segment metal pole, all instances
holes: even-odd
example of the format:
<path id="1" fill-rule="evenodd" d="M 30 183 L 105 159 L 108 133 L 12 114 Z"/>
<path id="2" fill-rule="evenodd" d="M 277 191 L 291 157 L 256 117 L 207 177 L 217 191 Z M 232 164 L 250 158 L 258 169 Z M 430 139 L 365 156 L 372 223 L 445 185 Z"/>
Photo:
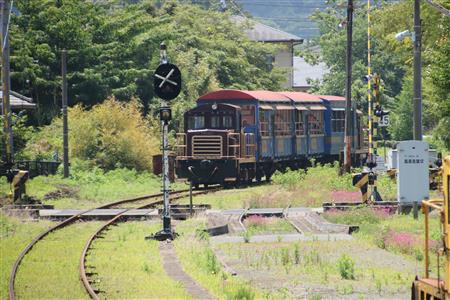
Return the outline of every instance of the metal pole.
<path id="1" fill-rule="evenodd" d="M 163 200 L 164 204 L 163 219 L 163 232 L 171 234 L 171 229 L 170 208 L 169 195 L 170 191 L 169 168 L 169 164 L 168 153 L 169 149 L 168 140 L 168 122 L 162 120 L 163 132 L 163 145 L 162 149 L 163 153 Z M 165 106 L 164 104 L 161 105 Z"/>
<path id="2" fill-rule="evenodd" d="M 66 63 L 67 51 L 64 49 L 61 54 L 62 76 L 62 104 L 63 126 L 63 156 L 64 174 L 64 178 L 69 177 L 69 163 L 68 142 L 68 123 L 67 106 L 68 102 L 67 87 L 67 67 Z"/>
<path id="3" fill-rule="evenodd" d="M 344 168 L 344 172 L 350 172 L 351 164 L 352 133 L 352 121 L 351 98 L 352 74 L 352 26 L 353 4 L 353 0 L 348 0 L 347 15 L 347 44 L 346 67 L 347 74 L 346 89 L 346 97 L 345 120 L 345 129 Z"/>
<path id="4" fill-rule="evenodd" d="M 2 114 L 4 117 L 4 130 L 6 150 L 6 162 L 9 167 L 12 167 L 14 160 L 13 134 L 12 131 L 12 120 L 10 104 L 10 71 L 9 48 L 8 27 L 10 7 L 9 0 L 0 0 L 1 10 L 1 34 L 2 66 L 1 70 L 2 76 L 2 98 L 3 102 L 2 107 Z"/>
<path id="5" fill-rule="evenodd" d="M 413 134 L 414 140 L 422 140 L 422 94 L 421 71 L 421 30 L 420 7 L 420 0 L 414 0 L 414 30 L 415 34 L 414 39 L 414 136 Z"/>
<path id="6" fill-rule="evenodd" d="M 190 181 L 189 195 L 190 205 L 190 217 L 194 216 L 193 215 L 193 197 L 192 193 L 193 185 L 192 181 Z"/>
<path id="7" fill-rule="evenodd" d="M 385 163 L 386 161 L 386 142 L 385 144 L 386 131 L 385 127 L 382 127 L 383 143 L 384 160 Z"/>

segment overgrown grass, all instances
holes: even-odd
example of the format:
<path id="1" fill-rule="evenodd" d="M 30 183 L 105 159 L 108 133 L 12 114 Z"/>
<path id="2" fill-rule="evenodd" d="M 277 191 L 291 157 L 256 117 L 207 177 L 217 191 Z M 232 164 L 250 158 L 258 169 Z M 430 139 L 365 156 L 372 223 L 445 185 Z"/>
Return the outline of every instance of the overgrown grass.
<path id="1" fill-rule="evenodd" d="M 105 239 L 98 240 L 94 242 L 93 248 L 88 257 L 87 266 L 95 266 L 94 271 L 99 273 L 93 277 L 95 281 L 94 285 L 102 291 L 101 297 L 107 299 L 192 299 L 181 284 L 168 277 L 163 269 L 158 247 L 159 247 L 159 242 L 152 240 L 144 240 L 145 237 L 159 230 L 161 225 L 154 222 L 127 222 L 112 228 L 107 233 Z"/>
<path id="2" fill-rule="evenodd" d="M 97 167 L 91 167 L 87 162 L 74 161 L 70 170 L 70 177 L 64 180 L 60 174 L 44 177 L 46 176 L 38 176 L 28 181 L 27 186 L 27 190 L 28 194 L 41 200 L 47 204 L 53 204 L 57 208 L 87 208 L 94 207 L 102 203 L 110 202 L 118 199 L 160 192 L 161 179 L 147 172 L 138 172 L 134 170 L 124 169 L 117 169 L 107 172 L 105 172 Z M 0 178 L 0 198 L 5 196 L 9 191 L 9 187 L 4 178 Z M 186 188 L 186 185 L 179 183 L 172 184 L 172 189 Z"/>
<path id="3" fill-rule="evenodd" d="M 374 245 L 391 252 L 405 255 L 419 262 L 423 261 L 424 229 L 424 222 L 423 217 L 420 213 L 418 220 L 414 220 L 412 215 L 396 215 L 390 214 L 385 210 L 376 210 L 369 208 L 360 208 L 347 211 L 332 211 L 322 214 L 325 218 L 332 222 L 346 224 L 359 225 L 360 229 L 354 236 L 358 238 L 369 242 Z M 436 215 L 430 218 L 430 246 L 431 252 L 435 251 L 439 246 L 440 242 L 439 219 Z M 431 259 L 431 267 L 436 269 L 436 259 Z"/>
<path id="4" fill-rule="evenodd" d="M 268 194 L 274 191 L 273 185 L 267 184 L 266 185 L 252 186 L 246 188 L 232 189 L 226 189 L 213 193 L 202 195 L 197 196 L 193 198 L 194 203 L 210 204 L 213 209 L 226 209 L 241 208 L 245 208 L 249 207 L 249 199 L 256 197 L 262 197 L 262 195 Z M 185 199 L 180 202 L 183 203 L 188 203 L 189 199 Z"/>
<path id="5" fill-rule="evenodd" d="M 49 235 L 39 242 L 24 259 L 17 274 L 16 283 L 16 290 L 18 299 L 90 299 L 81 284 L 79 277 L 79 259 L 85 242 L 92 233 L 102 223 L 98 222 L 79 222 Z"/>
<path id="6" fill-rule="evenodd" d="M 208 235 L 200 230 L 205 227 L 205 220 L 199 219 L 191 219 L 177 226 L 177 232 L 181 235 L 175 241 L 176 250 L 185 271 L 197 281 L 205 288 L 209 290 L 211 294 L 220 299 L 260 299 L 264 296 L 269 298 L 273 296 L 272 294 L 263 294 L 248 283 L 243 281 L 240 277 L 233 277 L 226 273 L 210 248 Z"/>
<path id="7" fill-rule="evenodd" d="M 363 294 L 370 297 L 381 294 L 395 298 L 408 292 L 410 287 L 410 283 L 414 276 L 415 268 L 413 263 L 372 246 L 361 240 L 353 240 L 349 241 L 316 241 L 296 243 L 282 243 L 222 244 L 219 248 L 226 253 L 230 261 L 235 262 L 242 274 L 259 274 L 258 277 L 263 283 L 272 280 L 279 282 L 278 286 L 288 287 L 288 297 L 311 297 L 326 290 L 327 298 L 333 299 L 333 294 L 329 289 L 334 290 L 334 298 L 341 294 Z M 297 286 L 307 291 L 306 294 L 293 294 Z M 352 253 L 351 259 L 347 253 Z"/>
<path id="8" fill-rule="evenodd" d="M 357 200 L 361 200 L 360 190 L 352 185 L 352 174 L 347 173 L 341 176 L 338 175 L 339 169 L 337 161 L 335 164 L 316 165 L 305 170 L 297 170 L 295 171 L 289 170 L 283 173 L 277 171 L 273 177 L 273 183 L 282 187 L 292 193 L 290 201 L 294 204 L 299 204 L 309 206 L 319 206 L 324 202 L 329 202 L 333 200 L 351 202 Z M 394 199 L 396 196 L 396 184 L 387 175 L 382 175 L 378 177 L 378 186 L 380 194 L 386 199 Z M 359 169 L 355 169 L 354 172 L 359 172 Z"/>
<path id="9" fill-rule="evenodd" d="M 14 262 L 20 253 L 30 241 L 42 231 L 50 226 L 51 222 L 47 221 L 31 222 L 22 222 L 18 219 L 6 216 L 0 213 L 0 241 L 1 239 L 0 248 L 0 299 L 8 299 L 8 286 L 9 276 Z"/>
<path id="10" fill-rule="evenodd" d="M 278 234 L 285 233 L 295 233 L 296 231 L 289 222 L 282 218 L 274 217 L 266 217 L 259 215 L 252 215 L 244 219 L 244 224 L 247 230 L 253 234 L 262 234 L 266 233 L 275 234 L 280 233 Z"/>
<path id="11" fill-rule="evenodd" d="M 361 201 L 361 194 L 358 188 L 352 186 L 352 174 L 347 174 L 342 176 L 338 176 L 338 168 L 337 164 L 327 164 L 310 167 L 307 171 L 303 170 L 280 172 L 274 173 L 272 184 L 268 184 L 237 189 L 228 189 L 212 194 L 195 197 L 194 202 L 211 204 L 212 208 L 219 209 L 246 208 L 284 207 L 292 206 L 320 207 L 324 202 L 337 201 L 354 202 Z M 378 185 L 380 192 L 385 199 L 395 198 L 396 192 L 396 184 L 384 175 L 379 177 Z"/>

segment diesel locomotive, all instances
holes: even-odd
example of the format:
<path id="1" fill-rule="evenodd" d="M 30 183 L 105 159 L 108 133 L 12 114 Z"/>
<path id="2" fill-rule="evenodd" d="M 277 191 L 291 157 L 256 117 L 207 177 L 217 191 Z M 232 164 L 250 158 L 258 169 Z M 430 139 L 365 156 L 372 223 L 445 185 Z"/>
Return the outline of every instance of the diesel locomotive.
<path id="1" fill-rule="evenodd" d="M 226 89 L 209 93 L 200 97 L 197 101 L 197 106 L 184 114 L 184 131 L 177 134 L 176 174 L 179 179 L 185 179 L 197 186 L 201 184 L 223 184 L 249 182 L 255 179 L 259 182 L 263 177 L 268 181 L 276 170 L 283 170 L 287 168 L 297 169 L 306 166 L 312 157 L 321 162 L 327 162 L 338 160 L 344 141 L 345 107 L 345 98 L 339 96 L 315 95 L 299 92 L 247 91 Z M 355 161 L 364 160 L 363 138 L 360 118 L 362 113 L 356 110 L 353 115 L 353 128 L 352 149 Z"/>

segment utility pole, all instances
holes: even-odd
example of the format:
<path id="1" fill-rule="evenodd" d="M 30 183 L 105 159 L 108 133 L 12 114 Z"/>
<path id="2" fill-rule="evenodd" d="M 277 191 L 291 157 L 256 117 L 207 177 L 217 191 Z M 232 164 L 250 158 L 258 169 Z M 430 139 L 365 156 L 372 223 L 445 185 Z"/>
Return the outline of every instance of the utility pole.
<path id="1" fill-rule="evenodd" d="M 64 178 L 69 178 L 69 164 L 68 141 L 68 122 L 67 107 L 68 103 L 67 86 L 67 52 L 64 48 L 61 53 L 62 77 L 62 104 L 63 126 L 63 158 L 64 174 Z"/>
<path id="2" fill-rule="evenodd" d="M 414 140 L 422 140 L 422 94 L 421 71 L 421 43 L 422 37 L 421 30 L 420 7 L 420 0 L 414 0 L 414 105 L 414 132 L 413 136 Z"/>
<path id="3" fill-rule="evenodd" d="M 9 47 L 8 29 L 9 25 L 10 5 L 9 0 L 0 0 L 1 12 L 1 48 L 2 52 L 1 57 L 2 68 L 1 66 L 2 82 L 2 114 L 4 118 L 4 131 L 6 150 L 6 163 L 8 168 L 12 168 L 14 160 L 13 135 L 12 130 L 12 124 L 10 102 L 10 70 Z"/>
<path id="4" fill-rule="evenodd" d="M 345 120 L 345 130 L 344 153 L 344 158 L 343 173 L 350 172 L 351 166 L 351 159 L 352 137 L 352 109 L 351 98 L 352 76 L 352 30 L 353 8 L 353 0 L 348 0 L 347 13 L 347 33 L 346 68 L 347 75 L 346 88 L 346 97 Z"/>

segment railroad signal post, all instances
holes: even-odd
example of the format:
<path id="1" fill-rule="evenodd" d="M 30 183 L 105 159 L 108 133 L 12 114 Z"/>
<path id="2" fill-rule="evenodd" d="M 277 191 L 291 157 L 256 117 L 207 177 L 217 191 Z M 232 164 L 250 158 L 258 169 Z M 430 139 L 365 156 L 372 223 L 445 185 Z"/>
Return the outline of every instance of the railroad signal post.
<path id="1" fill-rule="evenodd" d="M 63 127 L 63 154 L 64 178 L 69 178 L 69 163 L 68 140 L 68 120 L 67 107 L 68 103 L 67 84 L 67 52 L 64 48 L 61 53 L 62 80 L 62 105 Z"/>
<path id="2" fill-rule="evenodd" d="M 169 162 L 168 154 L 169 150 L 168 135 L 168 126 L 172 116 L 171 109 L 168 105 L 169 102 L 177 97 L 181 90 L 181 73 L 177 66 L 169 63 L 168 62 L 166 51 L 166 46 L 163 42 L 160 46 L 160 64 L 154 74 L 154 91 L 156 95 L 162 99 L 160 110 L 160 119 L 162 127 L 162 138 L 163 170 L 162 188 L 164 208 L 163 211 L 163 229 L 148 238 L 159 240 L 173 239 L 175 235 L 171 227 L 170 204 L 169 198 L 170 198 Z"/>

